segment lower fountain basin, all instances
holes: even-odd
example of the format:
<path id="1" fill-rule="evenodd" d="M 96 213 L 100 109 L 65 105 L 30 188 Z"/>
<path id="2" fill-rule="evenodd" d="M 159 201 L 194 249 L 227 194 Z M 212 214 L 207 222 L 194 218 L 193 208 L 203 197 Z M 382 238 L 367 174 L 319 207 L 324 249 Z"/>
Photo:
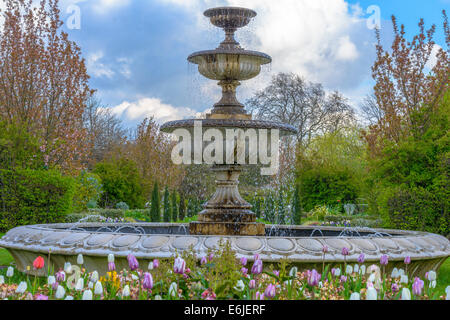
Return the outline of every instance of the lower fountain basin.
<path id="1" fill-rule="evenodd" d="M 141 267 L 145 269 L 148 263 L 156 258 L 160 259 L 173 257 L 178 252 L 192 248 L 199 259 L 207 254 L 208 250 L 216 248 L 221 240 L 230 242 L 238 257 L 246 257 L 251 261 L 256 252 L 264 262 L 276 262 L 286 258 L 303 269 L 316 268 L 320 271 L 323 259 L 326 264 L 338 265 L 344 262 L 356 264 L 359 255 L 364 252 L 366 265 L 379 263 L 381 254 L 387 254 L 389 258 L 388 271 L 395 267 L 404 269 L 403 259 L 410 255 L 412 263 L 408 266 L 408 274 L 422 276 L 429 270 L 437 270 L 450 254 L 450 241 L 439 235 L 424 232 L 380 229 L 289 226 L 266 226 L 266 236 L 220 236 L 190 235 L 188 224 L 140 223 L 113 224 L 95 223 L 76 223 L 21 226 L 13 229 L 0 239 L 0 247 L 6 248 L 14 258 L 18 269 L 30 274 L 45 275 L 47 269 L 36 271 L 27 269 L 38 255 L 44 257 L 47 266 L 50 258 L 50 265 L 56 270 L 63 268 L 65 262 L 76 264 L 77 254 L 84 254 L 84 266 L 90 271 L 97 270 L 101 275 L 107 272 L 107 254 L 114 253 L 118 269 L 129 267 L 126 257 L 130 252 L 139 260 Z M 349 248 L 349 255 L 344 257 L 341 253 L 343 247 Z M 325 244 L 330 250 L 323 256 L 322 249 Z"/>

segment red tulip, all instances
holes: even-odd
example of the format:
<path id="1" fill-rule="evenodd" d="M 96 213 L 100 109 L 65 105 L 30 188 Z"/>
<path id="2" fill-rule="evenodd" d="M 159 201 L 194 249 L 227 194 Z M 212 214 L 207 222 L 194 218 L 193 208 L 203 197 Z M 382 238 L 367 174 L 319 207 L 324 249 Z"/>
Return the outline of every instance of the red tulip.
<path id="1" fill-rule="evenodd" d="M 33 267 L 36 269 L 42 269 L 44 266 L 44 259 L 40 256 L 38 256 L 34 261 L 33 263 Z"/>

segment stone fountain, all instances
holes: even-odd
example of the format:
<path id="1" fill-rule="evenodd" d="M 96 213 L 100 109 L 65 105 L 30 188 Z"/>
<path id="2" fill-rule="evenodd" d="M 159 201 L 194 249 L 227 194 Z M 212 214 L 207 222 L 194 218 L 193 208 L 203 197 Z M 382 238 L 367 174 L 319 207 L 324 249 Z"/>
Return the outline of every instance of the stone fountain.
<path id="1" fill-rule="evenodd" d="M 194 121 L 200 121 L 203 129 L 213 128 L 220 129 L 225 134 L 225 129 L 255 129 L 278 130 L 282 136 L 298 132 L 295 128 L 287 124 L 268 121 L 258 121 L 252 120 L 252 116 L 246 112 L 243 105 L 236 99 L 236 88 L 240 85 L 240 81 L 247 80 L 255 77 L 261 72 L 261 66 L 272 62 L 271 57 L 264 53 L 244 50 L 235 39 L 235 33 L 238 29 L 247 25 L 257 14 L 252 10 L 234 7 L 220 7 L 207 10 L 204 14 L 214 26 L 222 28 L 225 32 L 225 39 L 216 49 L 196 52 L 188 56 L 188 61 L 198 65 L 198 71 L 207 78 L 219 81 L 218 85 L 222 88 L 222 98 L 214 106 L 211 113 L 207 114 L 205 119 L 195 119 L 168 122 L 161 127 L 161 131 L 170 132 L 180 128 L 193 130 Z M 235 162 L 227 164 L 222 163 L 215 164 L 212 169 L 217 177 L 216 184 L 217 188 L 212 198 L 204 204 L 204 210 L 199 213 L 198 221 L 190 223 L 189 230 L 191 234 L 212 235 L 265 235 L 265 225 L 256 221 L 256 215 L 250 210 L 252 206 L 240 196 L 238 189 L 238 179 L 243 167 Z"/>
<path id="2" fill-rule="evenodd" d="M 14 258 L 18 269 L 33 274 L 44 275 L 45 271 L 26 270 L 37 256 L 43 256 L 46 263 L 56 270 L 62 268 L 65 262 L 76 263 L 77 254 L 83 254 L 85 268 L 104 274 L 107 270 L 106 256 L 111 252 L 115 255 L 117 269 L 127 268 L 126 255 L 133 253 L 144 266 L 155 258 L 169 258 L 184 250 L 192 249 L 199 258 L 207 254 L 209 250 L 217 248 L 220 242 L 228 241 L 238 257 L 246 256 L 251 261 L 256 253 L 266 262 L 277 262 L 284 258 L 303 268 L 321 268 L 322 261 L 335 266 L 343 262 L 355 263 L 362 252 L 366 257 L 366 264 L 378 263 L 382 253 L 390 256 L 387 271 L 395 267 L 403 268 L 404 257 L 410 256 L 412 261 L 408 269 L 409 275 L 422 275 L 429 270 L 437 270 L 450 254 L 450 241 L 444 237 L 426 232 L 359 228 L 310 227 L 298 226 L 266 226 L 257 222 L 250 205 L 238 193 L 238 177 L 244 166 L 238 163 L 217 163 L 211 167 L 216 174 L 216 191 L 210 200 L 204 204 L 204 210 L 199 213 L 198 221 L 189 224 L 145 223 L 89 223 L 81 221 L 74 224 L 56 224 L 21 226 L 10 230 L 0 241 L 0 247 L 6 248 Z M 209 79 L 217 80 L 222 89 L 222 97 L 205 119 L 191 119 L 168 122 L 162 126 L 161 130 L 172 133 L 178 129 L 195 130 L 195 123 L 200 122 L 203 129 L 213 128 L 225 131 L 229 129 L 249 129 L 278 130 L 281 136 L 295 133 L 296 129 L 289 125 L 270 121 L 253 120 L 236 97 L 236 89 L 241 81 L 253 78 L 260 73 L 262 65 L 270 63 L 271 59 L 267 54 L 242 49 L 233 36 L 237 29 L 246 26 L 257 14 L 252 10 L 233 7 L 222 7 L 207 10 L 204 14 L 215 26 L 225 29 L 225 39 L 217 49 L 197 52 L 188 57 L 188 61 L 198 65 L 199 72 Z M 343 247 L 349 248 L 349 256 L 342 256 Z M 330 248 L 326 254 L 321 253 L 324 245 Z"/>

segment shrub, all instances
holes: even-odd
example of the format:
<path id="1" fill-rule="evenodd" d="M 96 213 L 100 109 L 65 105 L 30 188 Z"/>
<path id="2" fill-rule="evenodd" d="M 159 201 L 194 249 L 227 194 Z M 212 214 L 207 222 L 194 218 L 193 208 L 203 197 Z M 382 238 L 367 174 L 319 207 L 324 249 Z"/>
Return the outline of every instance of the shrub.
<path id="1" fill-rule="evenodd" d="M 73 201 L 74 212 L 82 212 L 89 208 L 95 208 L 103 192 L 101 182 L 100 176 L 89 172 L 83 171 L 75 178 L 76 184 L 76 191 Z"/>
<path id="2" fill-rule="evenodd" d="M 308 217 L 312 218 L 319 221 L 323 221 L 325 218 L 325 216 L 329 215 L 330 212 L 329 211 L 327 207 L 328 206 L 323 205 L 321 206 L 317 206 L 312 210 L 308 213 Z"/>
<path id="3" fill-rule="evenodd" d="M 89 200 L 91 201 L 88 201 L 86 205 L 87 209 L 94 209 L 98 207 L 97 201 L 93 200 Z"/>
<path id="4" fill-rule="evenodd" d="M 127 210 L 129 210 L 130 209 L 127 203 L 125 202 L 120 202 L 116 204 L 116 209 Z"/>
<path id="5" fill-rule="evenodd" d="M 71 212 L 75 186 L 74 178 L 63 176 L 60 172 L 53 170 L 44 170 L 16 169 L 14 170 L 0 170 L 0 230 L 5 231 L 11 228 L 22 225 L 48 223 L 55 223 L 64 221 L 65 215 Z"/>
<path id="6" fill-rule="evenodd" d="M 150 218 L 149 220 L 150 214 L 150 210 L 148 209 L 144 209 L 142 210 L 129 210 L 125 211 L 124 216 L 124 217 L 129 218 L 131 218 L 135 220 L 140 221 L 150 222 Z"/>

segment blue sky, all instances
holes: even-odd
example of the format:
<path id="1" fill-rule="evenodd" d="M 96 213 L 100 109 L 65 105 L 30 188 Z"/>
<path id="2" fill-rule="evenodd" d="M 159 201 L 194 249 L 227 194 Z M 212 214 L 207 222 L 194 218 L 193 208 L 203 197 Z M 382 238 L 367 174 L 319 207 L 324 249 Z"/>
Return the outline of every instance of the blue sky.
<path id="1" fill-rule="evenodd" d="M 243 102 L 257 90 L 264 88 L 274 74 L 281 71 L 298 73 L 308 80 L 322 83 L 327 90 L 339 90 L 345 94 L 356 108 L 364 96 L 370 92 L 373 85 L 370 74 L 370 68 L 374 59 L 374 30 L 368 29 L 367 20 L 371 15 L 366 12 L 368 6 L 375 5 L 380 9 L 382 39 L 388 47 L 392 38 L 390 17 L 393 13 L 406 27 L 407 35 L 412 36 L 418 32 L 417 23 L 422 16 L 428 28 L 433 23 L 437 24 L 436 42 L 444 47 L 441 10 L 450 8 L 450 0 L 413 1 L 397 0 L 368 1 L 320 0 L 101 0 L 61 0 L 62 18 L 66 23 L 73 17 L 73 5 L 78 6 L 80 14 L 80 29 L 69 29 L 67 23 L 63 28 L 80 46 L 87 63 L 91 86 L 98 90 L 98 97 L 121 118 L 127 126 L 132 127 L 147 116 L 155 116 L 159 122 L 190 117 L 209 108 L 219 99 L 220 89 L 215 82 L 202 78 L 193 66 L 187 63 L 186 56 L 195 51 L 216 48 L 223 37 L 223 32 L 211 26 L 202 13 L 207 8 L 226 5 L 242 6 L 254 9 L 259 14 L 246 29 L 238 32 L 237 38 L 246 49 L 262 51 L 272 56 L 273 62 L 270 67 L 264 67 L 260 76 L 244 83 L 238 90 L 238 98 Z"/>

